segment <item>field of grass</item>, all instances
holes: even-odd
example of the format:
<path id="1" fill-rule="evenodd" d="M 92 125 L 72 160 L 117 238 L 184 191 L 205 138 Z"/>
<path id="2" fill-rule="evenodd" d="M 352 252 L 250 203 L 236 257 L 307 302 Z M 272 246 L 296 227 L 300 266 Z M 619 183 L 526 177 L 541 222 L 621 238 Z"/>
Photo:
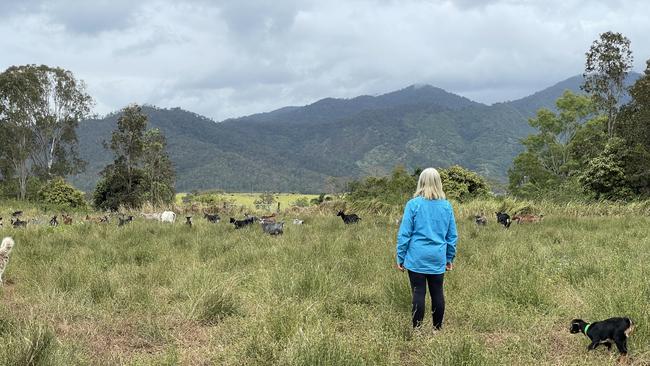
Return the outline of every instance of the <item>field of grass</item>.
<path id="1" fill-rule="evenodd" d="M 283 237 L 264 236 L 258 226 L 236 231 L 227 223 L 212 225 L 199 218 L 191 229 L 180 223 L 169 225 L 138 219 L 127 227 L 82 223 L 61 227 L 29 226 L 21 231 L 2 227 L 0 236 L 12 235 L 16 242 L 0 294 L 0 364 L 21 365 L 131 364 L 136 365 L 476 365 L 612 365 L 618 354 L 602 348 L 588 353 L 586 336 L 568 334 L 569 320 L 576 317 L 591 321 L 614 316 L 630 316 L 638 326 L 630 341 L 630 364 L 650 365 L 650 261 L 649 216 L 626 211 L 626 207 L 544 206 L 545 219 L 541 224 L 514 225 L 507 231 L 491 221 L 486 228 L 476 228 L 471 217 L 476 211 L 495 212 L 497 202 L 483 201 L 455 206 L 460 237 L 455 269 L 444 277 L 447 308 L 443 331 L 433 332 L 427 315 L 423 329 L 414 332 L 410 326 L 410 292 L 407 275 L 394 269 L 396 217 L 362 214 L 362 223 L 346 228 L 340 219 L 324 209 L 303 217 L 305 226 L 287 225 Z M 17 207 L 0 204 L 2 217 Z M 29 210 L 26 216 L 48 215 Z"/>

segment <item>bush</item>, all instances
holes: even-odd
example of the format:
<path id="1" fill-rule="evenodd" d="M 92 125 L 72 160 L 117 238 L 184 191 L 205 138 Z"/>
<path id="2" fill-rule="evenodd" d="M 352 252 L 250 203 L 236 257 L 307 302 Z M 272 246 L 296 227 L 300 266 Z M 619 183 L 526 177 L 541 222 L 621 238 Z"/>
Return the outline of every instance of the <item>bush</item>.
<path id="1" fill-rule="evenodd" d="M 461 201 L 466 201 L 470 199 L 485 196 L 489 194 L 489 188 L 485 179 L 476 173 L 457 165 L 445 169 L 441 169 L 440 174 L 444 190 L 447 198 L 454 199 Z"/>
<path id="2" fill-rule="evenodd" d="M 416 189 L 419 176 L 421 170 L 417 168 L 412 175 L 408 174 L 404 167 L 397 167 L 389 177 L 368 177 L 361 181 L 350 182 L 350 200 L 354 202 L 369 200 L 374 200 L 393 205 L 402 205 L 411 198 Z M 446 169 L 439 169 L 444 191 L 448 198 L 463 201 L 488 195 L 490 190 L 485 179 L 477 174 L 459 166 L 453 166 Z"/>
<path id="3" fill-rule="evenodd" d="M 38 192 L 38 197 L 45 202 L 51 204 L 73 208 L 83 208 L 87 206 L 84 198 L 84 193 L 76 189 L 67 183 L 62 178 L 57 178 L 43 185 Z"/>

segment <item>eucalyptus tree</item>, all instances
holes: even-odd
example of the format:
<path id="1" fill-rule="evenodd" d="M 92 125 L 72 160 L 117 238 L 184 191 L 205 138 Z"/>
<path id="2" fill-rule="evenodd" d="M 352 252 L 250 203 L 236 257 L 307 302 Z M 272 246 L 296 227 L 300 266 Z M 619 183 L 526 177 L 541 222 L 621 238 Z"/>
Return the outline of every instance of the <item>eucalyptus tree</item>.
<path id="1" fill-rule="evenodd" d="M 586 55 L 586 65 L 584 75 L 584 84 L 580 87 L 591 96 L 598 110 L 607 117 L 606 124 L 608 137 L 612 137 L 614 133 L 617 114 L 621 99 L 625 92 L 624 82 L 627 75 L 632 68 L 633 60 L 629 39 L 619 33 L 610 32 L 601 33 L 600 39 L 594 41 Z"/>
<path id="2" fill-rule="evenodd" d="M 76 149 L 77 145 L 76 128 L 80 120 L 89 115 L 93 102 L 91 97 L 86 93 L 84 83 L 76 79 L 70 71 L 43 65 L 11 66 L 0 74 L 0 128 L 3 142 L 0 146 L 0 157 L 17 177 L 19 184 L 19 198 L 25 199 L 28 176 L 35 175 L 48 179 L 54 175 L 65 175 L 80 171 L 83 167 L 83 163 L 79 157 Z"/>

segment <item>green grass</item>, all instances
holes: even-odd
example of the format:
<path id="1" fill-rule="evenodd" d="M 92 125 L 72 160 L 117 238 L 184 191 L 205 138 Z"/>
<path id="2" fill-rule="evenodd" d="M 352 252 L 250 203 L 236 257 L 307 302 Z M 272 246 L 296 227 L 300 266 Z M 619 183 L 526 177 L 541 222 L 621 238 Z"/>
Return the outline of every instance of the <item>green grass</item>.
<path id="1" fill-rule="evenodd" d="M 447 308 L 443 332 L 433 333 L 428 316 L 422 331 L 410 329 L 410 293 L 407 276 L 393 268 L 397 212 L 385 215 L 364 214 L 361 224 L 347 228 L 333 212 L 314 211 L 303 226 L 286 225 L 283 237 L 264 236 L 259 227 L 236 230 L 226 223 L 210 224 L 198 217 L 192 230 L 180 223 L 169 225 L 139 219 L 127 227 L 83 223 L 55 228 L 31 226 L 24 230 L 1 228 L 0 236 L 13 235 L 16 243 L 0 294 L 0 365 L 147 364 L 292 365 L 612 365 L 618 356 L 601 349 L 587 353 L 585 336 L 568 334 L 569 321 L 576 316 L 591 321 L 613 316 L 629 316 L 639 325 L 630 340 L 631 364 L 650 364 L 650 289 L 647 266 L 650 261 L 649 216 L 644 214 L 648 205 L 556 205 L 507 202 L 510 206 L 525 206 L 546 216 L 541 224 L 515 225 L 506 231 L 492 221 L 484 228 L 475 227 L 471 215 L 481 210 L 492 214 L 503 202 L 477 201 L 455 207 L 460 236 L 456 269 L 445 276 Z M 29 217 L 50 215 L 33 208 L 25 213 Z M 10 206 L 0 204 L 2 212 L 10 212 Z"/>

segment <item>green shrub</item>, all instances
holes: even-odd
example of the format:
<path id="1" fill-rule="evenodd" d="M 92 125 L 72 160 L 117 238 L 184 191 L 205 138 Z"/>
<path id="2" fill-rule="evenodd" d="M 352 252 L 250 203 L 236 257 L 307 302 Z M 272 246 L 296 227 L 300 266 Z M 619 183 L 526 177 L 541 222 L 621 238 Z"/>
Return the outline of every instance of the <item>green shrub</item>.
<path id="1" fill-rule="evenodd" d="M 87 206 L 84 197 L 84 193 L 76 189 L 60 178 L 57 178 L 45 184 L 44 184 L 38 192 L 38 197 L 45 202 L 51 204 L 73 208 L 83 208 Z"/>

